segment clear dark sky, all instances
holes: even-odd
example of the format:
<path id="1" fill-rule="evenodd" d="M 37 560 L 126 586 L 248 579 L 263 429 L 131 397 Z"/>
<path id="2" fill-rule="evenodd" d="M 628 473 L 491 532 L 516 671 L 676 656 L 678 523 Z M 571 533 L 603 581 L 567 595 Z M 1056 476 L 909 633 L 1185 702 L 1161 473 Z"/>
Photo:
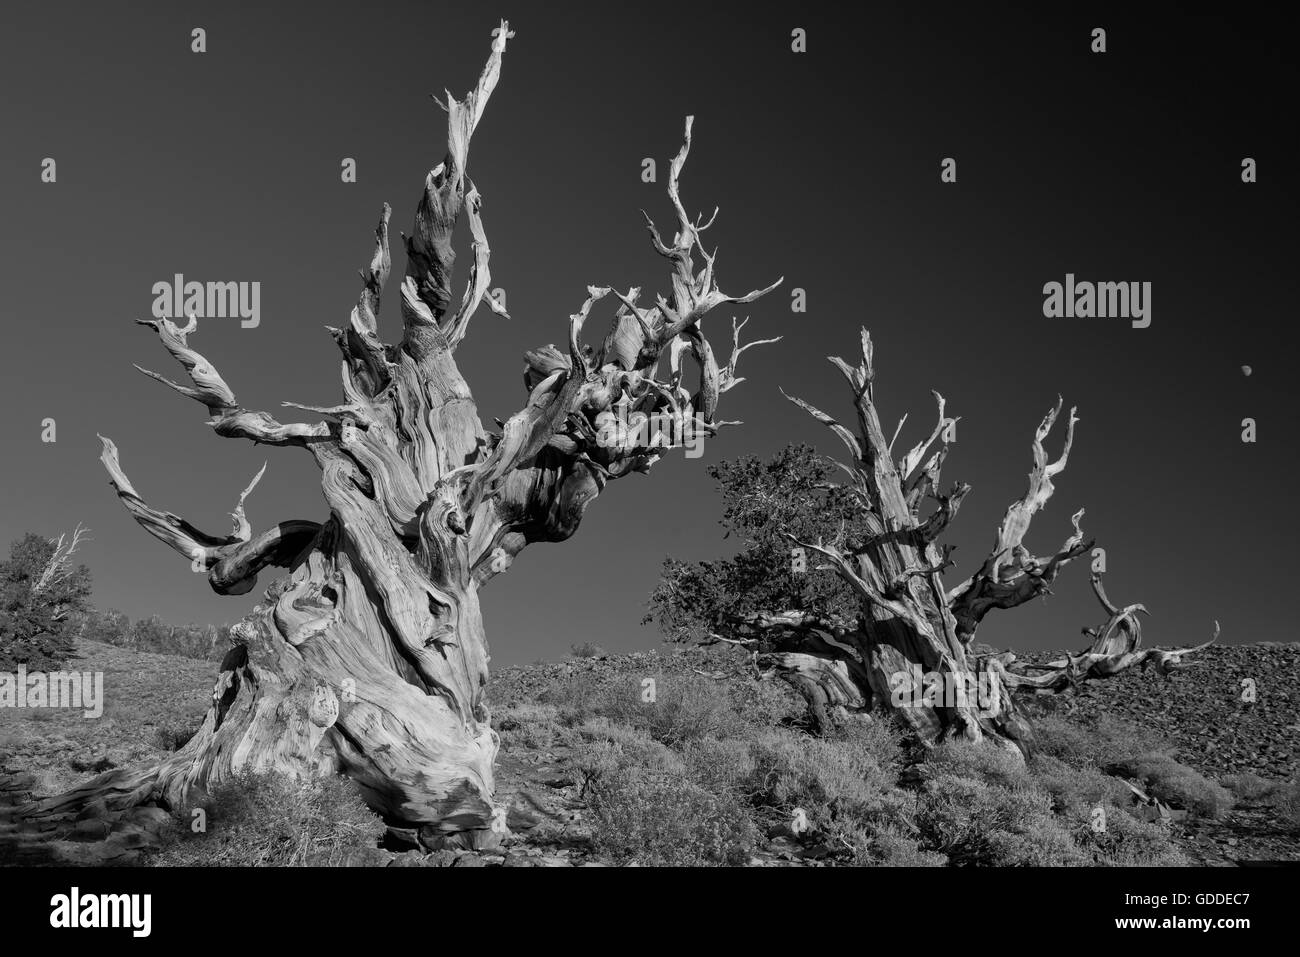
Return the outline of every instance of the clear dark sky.
<path id="1" fill-rule="evenodd" d="M 306 4 L 8 4 L 1 29 L 0 250 L 6 309 L 0 367 L 4 468 L 0 539 L 90 525 L 96 604 L 177 622 L 237 620 L 256 597 L 222 598 L 121 509 L 98 462 L 97 431 L 116 440 L 125 470 L 148 501 L 222 534 L 238 492 L 266 459 L 271 466 L 247 505 L 252 525 L 326 516 L 316 468 L 305 453 L 215 437 L 200 406 L 135 373 L 130 363 L 180 375 L 151 332 L 131 322 L 151 315 L 152 285 L 182 272 L 189 280 L 261 282 L 261 326 L 210 319 L 190 341 L 216 364 L 244 405 L 279 413 L 282 399 L 325 406 L 340 401 L 337 350 L 322 327 L 346 323 L 382 202 L 393 203 L 393 230 L 409 228 L 426 170 L 443 156 L 445 120 L 427 94 L 468 89 L 480 72 L 499 16 L 517 32 L 469 158 L 483 200 L 495 284 L 506 288 L 511 321 L 480 310 L 458 355 L 486 423 L 520 407 L 523 350 L 560 341 L 588 283 L 667 291 L 667 268 L 648 246 L 637 208 L 672 222 L 663 186 L 640 181 L 643 156 L 665 165 L 679 146 L 684 114 L 695 113 L 695 145 L 682 182 L 688 208 L 722 211 L 712 232 L 723 289 L 739 293 L 785 275 L 784 289 L 746 308 L 751 335 L 786 339 L 744 356 L 746 383 L 724 396 L 723 418 L 745 420 L 706 445 L 704 459 L 674 458 L 610 486 L 568 544 L 531 546 L 483 595 L 495 665 L 559 656 L 578 640 L 623 651 L 655 645 L 658 634 L 637 624 L 664 555 L 704 559 L 724 552 L 707 463 L 808 439 L 835 454 L 839 443 L 779 395 L 778 387 L 849 418 L 849 396 L 825 355 L 854 356 L 860 324 L 877 340 L 878 396 L 888 423 L 910 410 L 903 445 L 933 425 L 932 387 L 962 419 L 944 480 L 973 483 L 952 539 L 962 576 L 985 554 L 1006 505 L 1023 491 L 1033 429 L 1060 392 L 1081 416 L 1071 461 L 1027 542 L 1039 554 L 1059 548 L 1075 508 L 1086 505 L 1085 530 L 1107 548 L 1111 598 L 1150 607 L 1149 640 L 1164 644 L 1201 641 L 1219 618 L 1225 642 L 1294 639 L 1296 157 L 1292 34 L 1256 7 L 1222 19 L 1175 14 L 942 12 L 931 5 L 890 5 L 854 19 L 789 3 L 768 14 L 748 4 Z M 1071 647 L 1098 617 L 1082 563 L 1063 572 L 1051 600 L 989 618 L 980 639 L 1015 648 Z M 1090 281 L 1151 281 L 1153 324 L 1144 330 L 1118 319 L 1044 319 L 1042 286 L 1069 273 Z M 729 314 L 719 311 L 705 323 L 717 350 L 729 348 Z M 387 339 L 400 327 L 393 280 L 381 322 Z M 1091 54 L 1089 32 L 1106 27 L 1108 53 Z M 342 158 L 358 160 L 358 183 L 339 182 Z M 808 313 L 791 314 L 789 291 L 807 289 Z M 957 184 L 939 182 L 942 158 L 958 160 Z M 1244 416 L 1258 420 L 1258 443 L 1239 440 Z M 1245 156 L 1258 160 L 1258 184 L 1240 182 Z M 808 53 L 790 52 L 793 28 L 807 29 Z M 191 53 L 191 28 L 207 30 L 207 53 Z M 40 183 L 43 158 L 57 160 L 57 183 Z M 44 418 L 57 420 L 57 443 L 41 443 Z M 394 235 L 395 278 L 405 262 Z"/>

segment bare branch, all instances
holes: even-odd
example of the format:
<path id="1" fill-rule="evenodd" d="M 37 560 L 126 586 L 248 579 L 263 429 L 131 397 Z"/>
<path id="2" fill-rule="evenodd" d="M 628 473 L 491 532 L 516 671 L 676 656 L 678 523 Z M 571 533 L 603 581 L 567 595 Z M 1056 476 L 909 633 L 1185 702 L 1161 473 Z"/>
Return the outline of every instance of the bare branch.
<path id="1" fill-rule="evenodd" d="M 79 549 L 84 540 L 88 539 L 88 530 L 78 523 L 69 539 L 66 533 L 50 541 L 55 547 L 36 580 L 31 587 L 31 593 L 37 594 L 48 590 L 56 584 L 69 577 L 72 572 L 71 558 Z"/>
<path id="2" fill-rule="evenodd" d="M 251 528 L 245 516 L 244 505 L 246 499 L 260 481 L 266 470 L 268 463 L 264 462 L 261 468 L 240 494 L 235 508 L 231 513 L 233 522 L 232 537 L 240 541 L 248 541 L 251 536 Z"/>
<path id="3" fill-rule="evenodd" d="M 740 341 L 740 332 L 748 321 L 748 317 L 738 323 L 733 316 L 733 347 L 727 366 L 722 370 L 719 379 L 719 392 L 725 392 L 744 381 L 744 377 L 737 377 L 737 365 L 740 355 L 747 349 L 766 344 L 771 344 L 781 341 L 782 336 L 766 339 L 755 340 L 749 343 L 742 345 Z"/>
<path id="4" fill-rule="evenodd" d="M 388 240 L 388 225 L 391 214 L 390 205 L 384 203 L 376 230 L 375 249 L 367 268 L 361 272 L 363 286 L 356 306 L 351 312 L 348 330 L 327 327 L 343 354 L 348 372 L 344 379 L 345 388 L 356 392 L 358 388 L 367 396 L 377 395 L 391 380 L 391 371 L 385 348 L 377 333 L 381 296 L 391 268 Z"/>
<path id="5" fill-rule="evenodd" d="M 471 277 L 460 306 L 443 326 L 449 347 L 454 348 L 464 337 L 470 320 L 479 303 L 486 299 L 494 312 L 508 318 L 504 308 L 491 297 L 486 295 L 491 283 L 491 276 L 489 266 L 490 251 L 480 215 L 481 196 L 471 183 L 471 188 L 465 199 L 465 209 L 473 238 L 472 247 L 474 261 L 471 267 Z"/>
<path id="6" fill-rule="evenodd" d="M 917 537 L 920 542 L 928 544 L 937 540 L 944 532 L 955 517 L 962 502 L 971 489 L 971 485 L 964 483 L 957 483 L 948 496 L 940 496 L 938 508 L 917 529 Z"/>
<path id="7" fill-rule="evenodd" d="M 937 423 L 930 437 L 916 446 L 901 460 L 899 467 L 899 474 L 902 479 L 906 479 L 920 463 L 930 445 L 945 433 L 948 422 L 945 416 L 946 399 L 937 391 L 932 389 L 932 394 L 936 399 L 938 407 Z M 892 440 L 889 446 L 892 450 Z M 948 445 L 945 439 L 944 446 Z"/>
<path id="8" fill-rule="evenodd" d="M 377 324 L 383 288 L 391 271 L 391 260 L 388 241 L 388 226 L 391 215 L 391 208 L 388 203 L 384 203 L 381 212 L 380 220 L 376 228 L 375 249 L 367 269 L 362 273 L 363 289 L 357 306 L 358 320 L 364 330 L 372 334 L 377 332 Z"/>
<path id="9" fill-rule="evenodd" d="M 977 573 L 948 592 L 948 602 L 957 624 L 957 632 L 962 641 L 969 642 L 985 615 L 994 608 L 1013 608 L 1048 592 L 1062 566 L 1091 550 L 1095 542 L 1090 540 L 1085 541 L 1080 522 L 1085 510 L 1080 509 L 1071 517 L 1073 532 L 1054 555 L 1046 559 L 1033 557 L 1023 546 L 1017 545 L 1010 551 L 998 551 L 991 554 Z"/>
<path id="10" fill-rule="evenodd" d="M 570 315 L 569 334 L 569 355 L 571 367 L 578 376 L 585 379 L 592 370 L 587 360 L 585 350 L 581 342 L 581 334 L 594 304 L 613 291 L 611 287 L 600 287 L 589 285 L 587 288 L 588 296 L 577 313 Z"/>
<path id="11" fill-rule="evenodd" d="M 1094 593 L 1103 607 L 1109 615 L 1118 615 L 1121 611 L 1107 598 L 1104 588 L 1101 575 L 1096 573 L 1090 575 L 1090 580 Z"/>
<path id="12" fill-rule="evenodd" d="M 775 289 L 783 281 L 783 277 L 765 288 L 757 289 L 738 297 L 729 296 L 717 288 L 714 273 L 714 256 L 707 253 L 699 243 L 700 228 L 689 217 L 681 200 L 679 180 L 692 143 L 693 116 L 686 116 L 683 145 L 670 165 L 668 192 L 678 217 L 678 229 L 671 247 L 665 244 L 652 220 L 643 211 L 655 250 L 674 262 L 672 307 L 662 296 L 657 299 L 664 322 L 657 341 L 661 347 L 697 323 L 710 310 L 725 303 L 748 303 Z M 697 249 L 706 262 L 706 268 L 697 275 L 691 254 Z"/>
<path id="13" fill-rule="evenodd" d="M 257 572 L 269 563 L 286 567 L 314 538 L 321 528 L 317 523 L 298 521 L 282 523 L 254 540 L 244 514 L 244 501 L 265 472 L 265 465 L 241 494 L 233 512 L 234 530 L 230 536 L 220 537 L 206 534 L 179 516 L 152 508 L 141 498 L 120 466 L 116 446 L 109 438 L 100 436 L 103 446 L 101 460 L 109 474 L 111 483 L 119 498 L 138 523 L 149 533 L 187 558 L 196 569 L 208 571 L 210 584 L 220 594 L 244 594 L 254 586 Z"/>
<path id="14" fill-rule="evenodd" d="M 852 453 L 855 462 L 863 458 L 862 448 L 857 438 L 853 433 L 830 416 L 804 400 L 797 397 L 790 396 L 781 389 L 782 394 L 790 401 L 804 410 L 818 421 L 832 430 Z"/>
<path id="15" fill-rule="evenodd" d="M 205 405 L 210 414 L 209 425 L 221 436 L 246 438 L 256 442 L 274 445 L 304 445 L 312 439 L 327 437 L 330 433 L 328 423 L 282 425 L 264 412 L 246 410 L 239 406 L 232 391 L 207 359 L 187 345 L 187 335 L 197 330 L 197 320 L 192 314 L 186 327 L 178 327 L 168 319 L 152 320 L 136 320 L 137 324 L 153 328 L 166 348 L 186 370 L 193 384 L 193 388 L 180 385 L 152 371 L 136 366 L 141 372 L 167 385 L 176 391 Z"/>
<path id="16" fill-rule="evenodd" d="M 1051 479 L 1064 469 L 1073 439 L 1074 424 L 1078 421 L 1075 408 L 1071 409 L 1064 449 L 1057 462 L 1049 464 L 1043 442 L 1051 430 L 1062 407 L 1062 400 L 1058 396 L 1058 401 L 1043 419 L 1036 431 L 1032 449 L 1035 466 L 1029 475 L 1028 487 L 1023 496 L 1009 506 L 998 529 L 996 542 L 980 572 L 976 576 L 999 588 L 1003 565 L 1010 563 L 1016 563 L 1023 566 L 1036 563 L 1022 544 L 1034 516 L 1049 500 L 1055 489 Z M 1077 534 L 1080 512 L 1073 518 Z M 1082 535 L 1078 532 L 1078 542 L 1082 542 Z M 1068 559 L 1055 561 L 1056 566 Z M 1078 555 L 1077 550 L 1068 557 Z"/>
<path id="17" fill-rule="evenodd" d="M 472 533 L 476 581 L 487 581 L 486 559 L 498 551 L 508 559 L 530 541 L 562 539 L 573 533 L 585 509 L 610 479 L 648 470 L 672 448 L 684 446 L 727 425 L 716 417 L 720 394 L 738 384 L 736 362 L 745 348 L 773 340 L 742 344 L 738 338 L 742 322 L 733 322 L 733 351 L 725 369 L 720 367 L 698 321 L 712 308 L 725 302 L 751 301 L 776 285 L 733 298 L 718 290 L 714 275 L 715 253 L 708 253 L 699 245 L 702 217 L 691 220 L 682 204 L 679 180 L 691 143 L 692 118 L 687 118 L 684 144 L 671 165 L 669 193 L 680 227 L 668 245 L 647 215 L 645 220 L 656 252 L 672 261 L 672 304 L 660 294 L 649 309 L 638 305 L 641 289 L 635 286 L 624 293 L 612 286 L 588 286 L 588 299 L 570 319 L 567 354 L 553 344 L 527 353 L 524 380 L 530 394 L 528 405 L 503 424 L 500 437 L 489 438 L 487 457 L 475 464 L 463 496 L 465 511 L 472 514 L 491 498 L 489 512 Z M 581 341 L 595 303 L 612 293 L 618 304 L 611 329 L 596 352 Z M 689 354 L 700 369 L 699 390 L 692 396 L 683 385 L 684 361 Z M 670 362 L 666 378 L 659 371 L 665 351 Z M 697 271 L 694 258 L 697 252 L 706 265 Z M 420 320 L 430 323 L 433 314 L 426 309 Z"/>
<path id="18" fill-rule="evenodd" d="M 1092 584 L 1108 613 L 1107 621 L 1097 629 L 1085 629 L 1086 633 L 1095 636 L 1092 645 L 1077 655 L 1068 655 L 1063 659 L 1040 664 L 1015 662 L 1007 676 L 1009 686 L 1048 691 L 1060 691 L 1088 680 L 1109 678 L 1135 667 L 1154 665 L 1158 673 L 1167 678 L 1174 672 L 1195 664 L 1184 659 L 1203 650 L 1216 641 L 1220 634 L 1219 622 L 1215 622 L 1214 633 L 1210 640 L 1196 646 L 1176 649 L 1142 648 L 1141 624 L 1136 614 L 1147 612 L 1142 604 L 1132 604 L 1120 610 L 1105 598 L 1099 575 L 1093 574 Z"/>
<path id="19" fill-rule="evenodd" d="M 468 313 L 480 298 L 472 295 L 479 282 L 471 279 L 471 294 L 455 317 L 444 326 L 443 319 L 452 309 L 451 281 L 455 258 L 451 237 L 463 207 L 468 152 L 471 139 L 500 75 L 502 56 L 509 33 L 507 21 L 502 21 L 485 67 L 474 90 L 459 102 L 447 94 L 447 152 L 443 161 L 427 174 L 424 193 L 416 213 L 413 235 L 405 238 L 408 260 L 403 302 L 404 333 L 403 346 L 418 361 L 430 350 L 447 342 L 441 333 L 463 336 Z M 476 231 L 476 263 L 485 275 L 487 254 L 486 240 Z"/>

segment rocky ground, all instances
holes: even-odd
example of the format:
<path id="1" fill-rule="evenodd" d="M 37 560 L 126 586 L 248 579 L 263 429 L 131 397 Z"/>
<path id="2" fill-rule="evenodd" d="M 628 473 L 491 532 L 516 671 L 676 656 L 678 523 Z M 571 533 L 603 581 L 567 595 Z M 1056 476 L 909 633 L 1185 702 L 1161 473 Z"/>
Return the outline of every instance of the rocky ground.
<path id="1" fill-rule="evenodd" d="M 79 658 L 68 663 L 65 671 L 103 672 L 103 715 L 87 719 L 81 710 L 45 709 L 0 709 L 0 863 L 88 863 L 128 861 L 138 856 L 167 816 L 157 809 L 145 809 L 111 828 L 104 817 L 90 812 L 78 820 L 54 821 L 38 832 L 12 817 L 15 809 L 34 797 L 61 793 L 107 771 L 155 762 L 183 743 L 202 721 L 217 672 L 216 663 L 180 657 L 135 652 L 97 641 L 79 642 Z"/>
<path id="2" fill-rule="evenodd" d="M 1037 697 L 1028 703 L 1029 711 L 1056 712 L 1085 722 L 1107 715 L 1152 731 L 1171 743 L 1177 760 L 1218 781 L 1247 771 L 1275 781 L 1295 781 L 1300 760 L 1300 643 L 1268 643 L 1236 646 L 1211 646 L 1193 658 L 1197 663 L 1164 679 L 1153 670 L 1126 672 L 1109 680 L 1087 682 L 1078 693 Z M 1276 814 L 1268 807 L 1240 804 L 1221 821 L 1195 820 L 1173 824 L 1184 852 L 1195 862 L 1211 866 L 1274 860 L 1300 860 L 1300 837 L 1278 826 Z"/>
<path id="3" fill-rule="evenodd" d="M 33 797 L 57 793 L 102 771 L 157 760 L 201 720 L 216 668 L 213 663 L 131 652 L 95 642 L 83 642 L 77 670 L 105 671 L 106 709 L 102 719 L 86 720 L 79 712 L 0 710 L 0 863 L 136 863 L 161 824 L 160 812 L 150 808 L 109 824 L 94 810 L 36 833 L 14 817 L 14 809 Z M 1105 713 L 1165 736 L 1180 761 L 1216 779 L 1248 770 L 1274 781 L 1296 781 L 1300 741 L 1300 643 L 1207 648 L 1198 665 L 1166 680 L 1153 672 L 1132 672 L 1061 696 L 1037 697 L 1025 703 L 1032 713 L 1058 713 L 1085 722 Z M 496 848 L 479 851 L 419 849 L 415 833 L 392 832 L 387 847 L 356 863 L 396 866 L 605 866 L 610 863 L 592 852 L 586 805 L 564 744 L 521 746 L 508 735 L 498 765 L 498 796 L 508 807 L 509 836 Z M 493 677 L 492 711 L 502 715 L 564 683 L 600 683 L 633 677 L 689 672 L 720 676 L 736 662 L 708 651 L 691 650 L 675 655 L 646 654 L 578 659 L 505 669 Z M 1219 821 L 1179 821 L 1170 825 L 1187 856 L 1199 865 L 1218 866 L 1300 859 L 1300 834 L 1281 828 L 1270 807 L 1244 804 Z M 775 835 L 750 859 L 754 866 L 821 866 L 818 853 L 787 836 Z"/>
<path id="4" fill-rule="evenodd" d="M 1260 643 L 1240 646 L 1211 646 L 1188 661 L 1198 662 L 1165 680 L 1152 669 L 1129 671 L 1109 680 L 1088 682 L 1078 694 L 1036 698 L 1034 706 L 1059 709 L 1075 717 L 1094 718 L 1104 713 L 1150 730 L 1170 739 L 1179 748 L 1178 759 L 1215 779 L 1248 770 L 1270 779 L 1294 780 L 1300 758 L 1300 643 Z"/>

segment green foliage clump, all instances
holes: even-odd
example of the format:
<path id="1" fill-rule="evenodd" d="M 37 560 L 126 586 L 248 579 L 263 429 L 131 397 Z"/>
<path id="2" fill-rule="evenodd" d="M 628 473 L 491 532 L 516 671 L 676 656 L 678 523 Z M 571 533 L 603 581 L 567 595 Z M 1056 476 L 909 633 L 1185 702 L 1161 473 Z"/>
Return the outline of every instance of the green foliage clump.
<path id="1" fill-rule="evenodd" d="M 0 562 L 0 670 L 11 671 L 21 665 L 30 671 L 59 671 L 74 654 L 75 633 L 72 624 L 75 615 L 85 610 L 91 591 L 91 575 L 85 565 L 73 566 L 70 560 L 82 533 L 79 528 L 70 539 L 51 540 L 30 532 L 11 544 L 9 559 Z"/>
<path id="2" fill-rule="evenodd" d="M 709 467 L 709 474 L 718 481 L 723 501 L 722 527 L 741 541 L 741 551 L 733 557 L 703 562 L 686 562 L 669 558 L 664 563 L 660 582 L 652 594 L 644 623 L 656 622 L 669 642 L 699 641 L 738 617 L 775 608 L 817 609 L 823 615 L 851 620 L 860 606 L 849 588 L 834 572 L 818 569 L 812 560 L 802 572 L 793 569 L 788 533 L 803 541 L 831 540 L 840 534 L 866 537 L 863 513 L 849 491 L 832 486 L 837 467 L 807 444 L 789 445 L 767 462 L 751 455 Z"/>

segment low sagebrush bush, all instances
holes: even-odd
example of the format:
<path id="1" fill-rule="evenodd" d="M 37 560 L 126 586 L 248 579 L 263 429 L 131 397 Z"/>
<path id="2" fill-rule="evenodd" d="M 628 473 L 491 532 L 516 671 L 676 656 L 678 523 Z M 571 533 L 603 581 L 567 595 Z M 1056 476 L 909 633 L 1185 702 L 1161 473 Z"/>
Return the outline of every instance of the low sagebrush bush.
<path id="1" fill-rule="evenodd" d="M 1258 803 L 1266 800 L 1285 787 L 1277 782 L 1270 781 L 1253 772 L 1244 772 L 1223 778 L 1221 783 L 1232 793 L 1237 800 L 1246 803 Z"/>
<path id="2" fill-rule="evenodd" d="M 795 720 L 805 714 L 807 706 L 803 698 L 795 692 L 787 682 L 779 680 L 737 681 L 726 683 L 732 708 L 744 724 L 756 730 L 779 726 Z"/>
<path id="3" fill-rule="evenodd" d="M 1034 721 L 1035 752 L 1051 756 L 1075 766 L 1106 767 L 1147 753 L 1168 750 L 1168 742 L 1159 735 L 1108 716 L 1104 715 L 1095 721 L 1085 724 L 1052 716 L 1044 716 Z"/>
<path id="4" fill-rule="evenodd" d="M 828 739 L 870 759 L 875 766 L 893 776 L 902 765 L 902 737 L 899 727 L 887 714 L 851 714 L 828 735 Z"/>
<path id="5" fill-rule="evenodd" d="M 852 864 L 859 866 L 911 867 L 933 867 L 946 866 L 949 862 L 944 854 L 922 849 L 916 837 L 904 833 L 895 825 L 886 824 L 875 828 L 855 828 L 842 835 L 842 839 L 853 851 Z"/>
<path id="6" fill-rule="evenodd" d="M 1172 839 L 1170 828 L 1166 824 L 1138 819 L 1122 806 L 1112 802 L 1103 802 L 1091 807 L 1078 807 L 1062 812 L 1078 846 L 1099 866 L 1185 866 L 1189 863 Z M 1096 817 L 1099 806 L 1104 813 L 1104 817 Z"/>
<path id="7" fill-rule="evenodd" d="M 613 723 L 606 717 L 591 718 L 576 730 L 585 744 L 579 748 L 573 759 L 574 765 L 585 780 L 593 780 L 602 773 L 621 767 L 638 767 L 654 770 L 680 772 L 685 768 L 682 758 L 673 750 L 649 737 L 644 731 Z"/>
<path id="8" fill-rule="evenodd" d="M 683 758 L 690 777 L 707 790 L 715 793 L 730 792 L 748 795 L 748 783 L 753 776 L 755 763 L 748 744 L 743 740 L 706 737 L 688 743 L 683 751 Z"/>
<path id="9" fill-rule="evenodd" d="M 741 798 L 727 792 L 713 793 L 691 781 L 682 769 L 662 770 L 636 765 L 607 750 L 602 755 L 607 763 L 598 769 L 589 761 L 586 792 L 593 816 L 592 844 L 621 863 L 634 861 L 649 865 L 699 866 L 744 864 L 755 845 L 759 835 Z"/>
<path id="10" fill-rule="evenodd" d="M 505 708 L 493 720 L 500 735 L 503 746 L 524 748 L 532 750 L 548 750 L 567 740 L 571 732 L 562 726 L 559 709 L 552 705 L 525 703 Z"/>
<path id="11" fill-rule="evenodd" d="M 1233 805 L 1233 797 L 1225 788 L 1191 768 L 1176 761 L 1168 755 L 1160 752 L 1149 752 L 1117 763 L 1114 768 L 1121 773 L 1140 779 L 1150 794 L 1162 802 L 1184 808 L 1201 817 L 1220 819 Z"/>
<path id="12" fill-rule="evenodd" d="M 601 691 L 601 683 L 592 675 L 571 675 L 551 682 L 535 699 L 538 704 L 549 705 L 557 708 L 561 721 L 568 726 L 580 724 L 595 713 L 594 708 Z"/>
<path id="13" fill-rule="evenodd" d="M 917 807 L 916 822 L 924 847 L 944 853 L 954 865 L 1030 866 L 1069 866 L 1090 863 L 1086 855 L 1077 847 L 1067 827 L 1053 815 L 1051 800 L 1045 792 L 1031 787 L 1007 787 L 943 771 L 927 781 Z"/>
<path id="14" fill-rule="evenodd" d="M 714 680 L 692 675 L 656 677 L 654 701 L 646 701 L 643 687 L 639 681 L 627 680 L 603 691 L 593 708 L 612 721 L 644 731 L 656 740 L 671 747 L 680 747 L 687 742 L 708 737 L 728 737 L 740 734 L 744 725 L 732 706 L 726 686 Z"/>
<path id="15" fill-rule="evenodd" d="M 1300 830 L 1300 781 L 1282 786 L 1270 797 L 1270 805 L 1277 810 L 1283 825 L 1295 830 Z"/>
<path id="16" fill-rule="evenodd" d="M 853 844 L 850 834 L 864 828 L 868 834 L 885 825 L 909 824 L 911 798 L 895 786 L 896 777 L 892 768 L 882 766 L 868 749 L 855 747 L 852 741 L 812 738 L 791 730 L 775 729 L 760 734 L 749 744 L 753 769 L 743 786 L 756 806 L 765 810 L 768 822 L 788 825 L 800 809 L 812 832 L 824 835 L 831 844 Z"/>
<path id="17" fill-rule="evenodd" d="M 180 810 L 162 848 L 153 854 L 151 863 L 160 866 L 341 866 L 379 863 L 378 842 L 386 827 L 365 805 L 351 781 L 341 777 L 323 778 L 304 783 L 273 773 L 245 771 L 214 789 L 198 806 L 204 810 L 205 830 L 195 834 L 191 827 L 194 818 L 189 808 Z"/>
<path id="18" fill-rule="evenodd" d="M 1030 769 L 1035 784 L 1046 792 L 1052 800 L 1054 809 L 1059 814 L 1087 815 L 1094 807 L 1109 805 L 1120 807 L 1135 801 L 1133 793 L 1122 781 L 1093 767 L 1076 767 L 1051 756 L 1039 755 L 1030 762 Z"/>
<path id="19" fill-rule="evenodd" d="M 1033 782 L 1024 760 L 1018 753 L 991 743 L 948 742 L 938 745 L 927 754 L 926 763 L 935 774 L 974 779 L 987 784 L 1012 790 L 1022 790 L 1032 788 Z"/>

